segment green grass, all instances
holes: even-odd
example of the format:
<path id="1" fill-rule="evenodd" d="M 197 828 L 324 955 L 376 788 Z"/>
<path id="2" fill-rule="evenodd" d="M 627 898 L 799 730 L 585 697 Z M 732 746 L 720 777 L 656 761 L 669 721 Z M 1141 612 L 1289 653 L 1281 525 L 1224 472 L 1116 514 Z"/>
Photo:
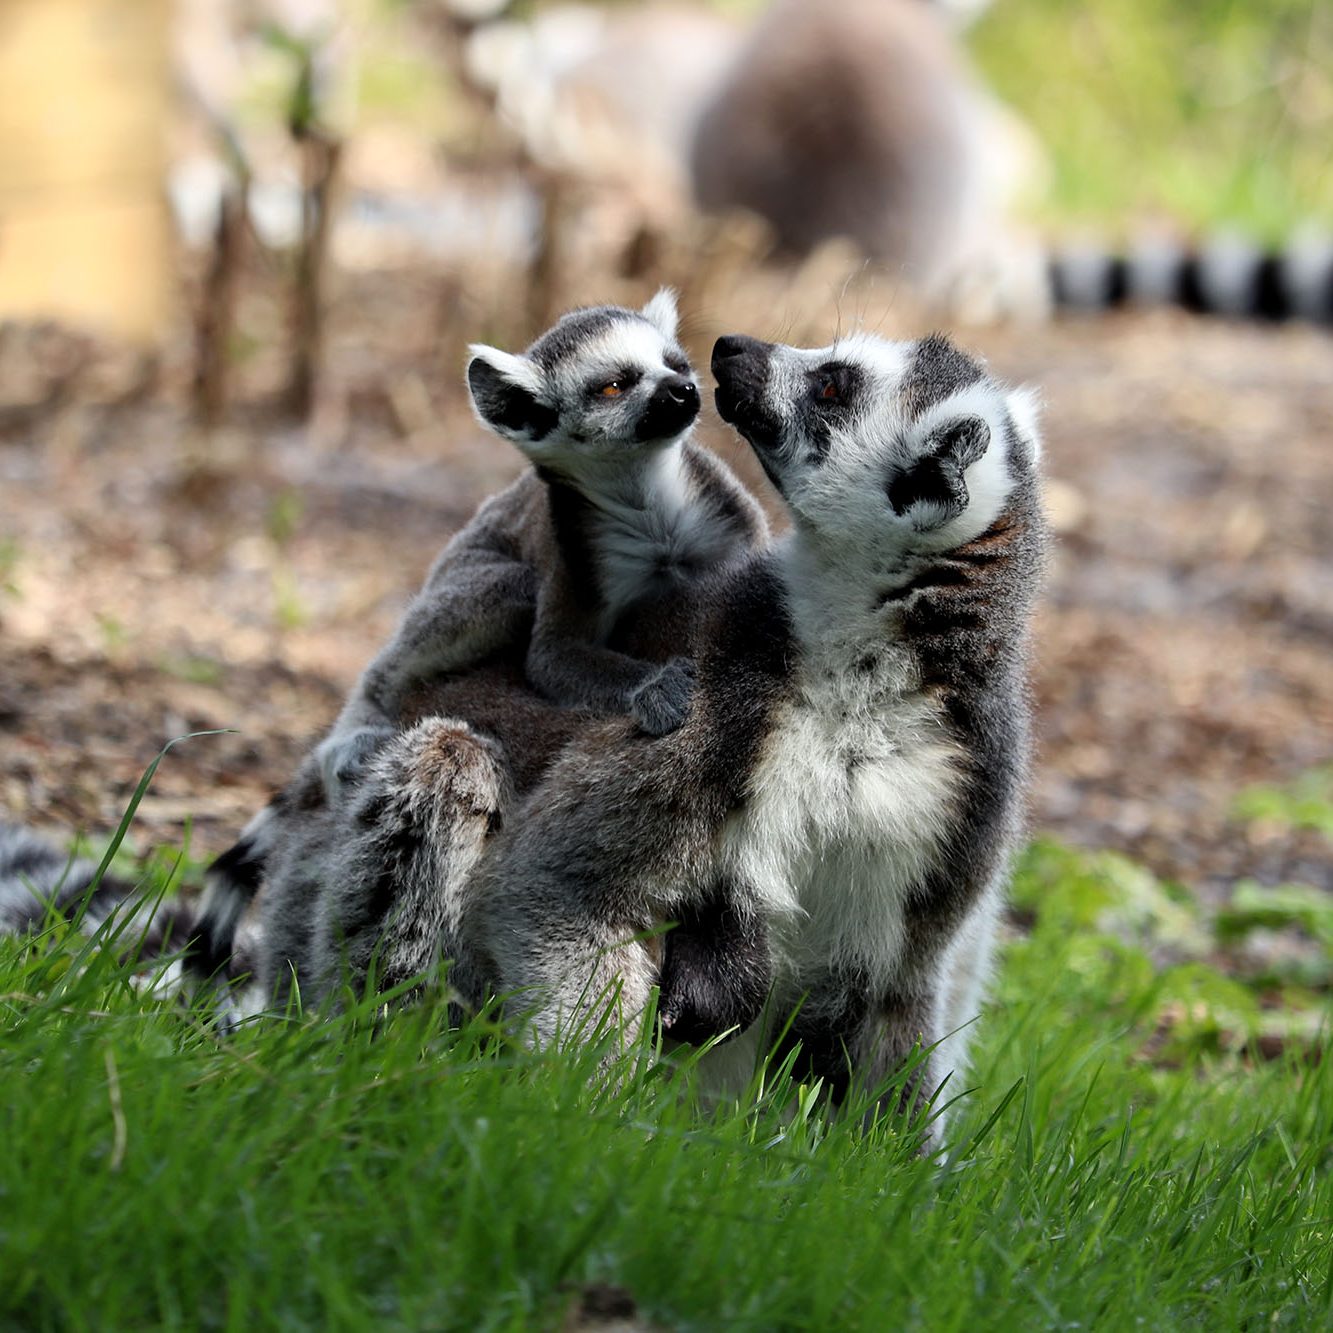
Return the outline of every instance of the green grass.
<path id="1" fill-rule="evenodd" d="M 364 1006 L 330 1022 L 271 1020 L 219 1041 L 199 1015 L 136 990 L 132 969 L 58 925 L 38 941 L 0 943 L 0 1328 L 556 1329 L 579 1286 L 606 1281 L 631 1291 L 645 1314 L 671 1329 L 1333 1328 L 1333 1061 L 1318 1058 L 1327 1041 L 1327 993 L 1224 976 L 1209 965 L 1219 940 L 1186 898 L 1119 858 L 1036 844 L 1023 861 L 1014 899 L 1032 928 L 1007 948 L 994 1007 L 980 1026 L 977 1068 L 945 1158 L 919 1160 L 902 1125 L 833 1120 L 777 1072 L 735 1105 L 700 1107 L 687 1073 L 637 1051 L 612 1090 L 592 1077 L 589 1061 L 522 1052 L 484 1021 L 450 1032 L 439 1001 L 385 1018 Z M 1276 1012 L 1287 1037 L 1276 1060 L 1251 1055 Z M 148 863 L 150 885 L 180 876 L 176 858 L 159 854 Z"/>
<path id="2" fill-rule="evenodd" d="M 1081 222 L 1113 228 L 1129 220 L 1157 220 L 1203 228 L 1230 224 L 1259 238 L 1276 240 L 1304 221 L 1333 227 L 1333 11 L 1320 0 L 1082 0 L 998 0 L 970 41 L 979 62 L 996 91 L 1030 121 L 1051 156 L 1055 179 L 1040 212 L 1055 225 Z"/>

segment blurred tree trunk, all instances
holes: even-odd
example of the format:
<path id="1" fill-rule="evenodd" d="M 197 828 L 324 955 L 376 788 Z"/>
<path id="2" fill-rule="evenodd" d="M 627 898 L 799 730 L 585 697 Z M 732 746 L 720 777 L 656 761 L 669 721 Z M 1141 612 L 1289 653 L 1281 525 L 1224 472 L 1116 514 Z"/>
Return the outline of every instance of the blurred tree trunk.
<path id="1" fill-rule="evenodd" d="M 173 260 L 170 224 L 165 201 L 166 129 L 170 112 L 170 0 L 0 0 L 0 309 L 0 315 L 62 318 L 146 341 L 162 336 L 170 314 Z"/>

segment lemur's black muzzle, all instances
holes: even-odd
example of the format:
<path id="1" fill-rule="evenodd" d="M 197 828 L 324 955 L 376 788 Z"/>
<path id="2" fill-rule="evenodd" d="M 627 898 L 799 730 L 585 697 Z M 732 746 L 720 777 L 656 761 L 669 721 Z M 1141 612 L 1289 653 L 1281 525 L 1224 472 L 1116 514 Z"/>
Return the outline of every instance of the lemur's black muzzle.
<path id="1" fill-rule="evenodd" d="M 739 431 L 754 447 L 761 449 L 775 448 L 780 436 L 780 422 L 765 406 L 765 391 L 773 345 L 745 335 L 726 335 L 716 340 L 710 365 L 717 382 L 715 401 L 720 416 Z"/>
<path id="2" fill-rule="evenodd" d="M 697 386 L 689 376 L 674 374 L 662 380 L 652 393 L 636 428 L 636 438 L 641 441 L 666 439 L 681 433 L 693 422 L 699 412 L 701 404 Z"/>

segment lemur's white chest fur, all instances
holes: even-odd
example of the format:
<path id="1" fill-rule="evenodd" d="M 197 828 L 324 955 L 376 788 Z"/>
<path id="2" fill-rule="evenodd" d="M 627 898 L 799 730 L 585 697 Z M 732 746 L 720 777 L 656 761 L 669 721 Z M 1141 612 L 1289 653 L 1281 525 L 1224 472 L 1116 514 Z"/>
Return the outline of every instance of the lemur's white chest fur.
<path id="1" fill-rule="evenodd" d="M 874 976 L 891 975 L 901 947 L 903 907 L 907 894 L 921 878 L 952 813 L 959 780 L 959 750 L 944 728 L 938 704 L 922 692 L 914 658 L 874 612 L 848 614 L 832 600 L 803 604 L 797 596 L 793 608 L 801 650 L 790 696 L 779 707 L 752 778 L 747 806 L 734 817 L 724 835 L 724 856 L 759 892 L 782 941 L 780 966 L 793 986 L 829 967 L 864 965 Z"/>
<path id="2" fill-rule="evenodd" d="M 735 537 L 718 522 L 712 506 L 697 492 L 683 448 L 671 447 L 646 462 L 643 470 L 589 494 L 595 510 L 590 536 L 596 556 L 605 608 L 600 629 L 605 638 L 621 614 L 639 599 L 698 569 L 714 567 L 727 553 Z"/>

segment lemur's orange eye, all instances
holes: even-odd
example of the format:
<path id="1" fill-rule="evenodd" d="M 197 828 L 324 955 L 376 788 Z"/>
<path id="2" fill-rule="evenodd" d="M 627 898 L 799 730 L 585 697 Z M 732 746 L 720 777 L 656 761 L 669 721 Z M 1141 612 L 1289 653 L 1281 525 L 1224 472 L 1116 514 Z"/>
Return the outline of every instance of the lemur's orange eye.
<path id="1" fill-rule="evenodd" d="M 623 391 L 623 384 L 619 381 L 613 380 L 602 386 L 599 391 L 600 396 L 608 398 L 614 398 L 620 396 Z"/>
<path id="2" fill-rule="evenodd" d="M 822 379 L 818 389 L 818 398 L 822 401 L 833 401 L 838 399 L 839 393 L 837 384 L 833 377 L 827 376 Z"/>

